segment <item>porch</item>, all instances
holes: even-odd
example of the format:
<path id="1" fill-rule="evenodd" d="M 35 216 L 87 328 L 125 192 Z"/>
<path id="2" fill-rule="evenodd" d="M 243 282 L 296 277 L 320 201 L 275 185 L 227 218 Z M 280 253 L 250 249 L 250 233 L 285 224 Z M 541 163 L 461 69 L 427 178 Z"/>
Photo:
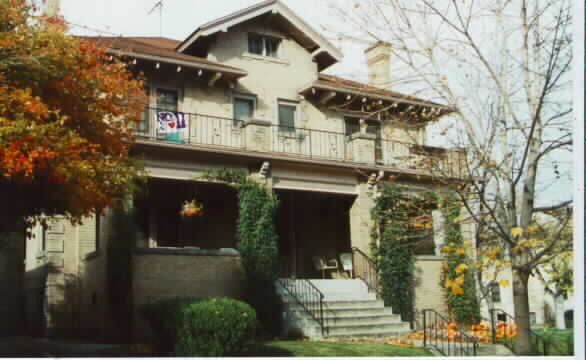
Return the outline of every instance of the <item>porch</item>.
<path id="1" fill-rule="evenodd" d="M 304 160 L 377 166 L 392 171 L 400 171 L 414 174 L 453 177 L 461 177 L 465 159 L 465 152 L 461 149 L 448 149 L 386 139 L 380 133 L 342 132 L 283 126 L 266 121 L 252 120 L 245 121 L 202 114 L 167 111 L 155 108 L 146 108 L 143 121 L 135 133 L 140 143 L 152 143 L 178 145 L 197 148 L 224 150 L 231 150 L 235 154 L 263 153 Z"/>

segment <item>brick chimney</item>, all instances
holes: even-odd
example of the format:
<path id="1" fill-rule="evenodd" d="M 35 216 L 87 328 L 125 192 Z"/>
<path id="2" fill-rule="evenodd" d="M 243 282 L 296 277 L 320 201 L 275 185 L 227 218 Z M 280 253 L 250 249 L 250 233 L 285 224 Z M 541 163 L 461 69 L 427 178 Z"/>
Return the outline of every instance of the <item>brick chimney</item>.
<path id="1" fill-rule="evenodd" d="M 369 85 L 383 88 L 387 88 L 390 86 L 391 78 L 390 59 L 391 53 L 391 46 L 388 42 L 378 41 L 365 50 L 365 54 L 367 62 L 369 79 Z"/>
<path id="2" fill-rule="evenodd" d="M 44 4 L 45 4 L 44 11 L 44 15 L 48 17 L 51 17 L 58 16 L 60 12 L 60 0 L 43 0 Z"/>

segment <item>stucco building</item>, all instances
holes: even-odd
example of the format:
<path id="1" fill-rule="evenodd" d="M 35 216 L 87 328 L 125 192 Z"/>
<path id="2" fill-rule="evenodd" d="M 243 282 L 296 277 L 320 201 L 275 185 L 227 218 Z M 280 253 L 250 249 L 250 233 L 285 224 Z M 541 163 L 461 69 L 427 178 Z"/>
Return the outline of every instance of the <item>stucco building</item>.
<path id="1" fill-rule="evenodd" d="M 277 223 L 282 278 L 321 279 L 324 274 L 315 266 L 314 257 L 339 260 L 339 255 L 355 248 L 369 255 L 373 192 L 378 181 L 396 181 L 412 185 L 413 189 L 438 187 L 437 175 L 422 163 L 431 161 L 444 178 L 458 179 L 465 151 L 424 146 L 426 125 L 453 111 L 444 105 L 388 90 L 391 78 L 389 44 L 375 43 L 365 53 L 369 68 L 369 84 L 365 84 L 322 73 L 343 58 L 340 51 L 281 2 L 269 0 L 201 26 L 183 41 L 150 37 L 105 37 L 87 38 L 107 47 L 109 54 L 127 59 L 136 71 L 146 75 L 148 100 L 142 122 L 136 126 L 137 140 L 132 153 L 142 157 L 149 175 L 147 192 L 131 200 L 136 222 L 129 263 L 122 265 L 112 258 L 108 240 L 119 239 L 123 221 L 110 211 L 77 227 L 56 219 L 27 244 L 25 280 L 28 327 L 47 334 L 64 332 L 106 336 L 118 331 L 140 333 L 143 325 L 135 310 L 142 305 L 165 297 L 222 295 L 239 297 L 242 272 L 236 245 L 237 196 L 233 188 L 197 179 L 208 169 L 241 168 L 255 175 L 277 194 L 281 201 Z M 417 264 L 416 309 L 430 308 L 446 311 L 439 284 L 441 257 L 436 255 L 437 238 L 421 251 Z M 183 203 L 194 198 L 204 205 L 204 215 L 188 222 L 179 215 Z M 132 319 L 126 327 L 116 323 L 127 313 Z"/>

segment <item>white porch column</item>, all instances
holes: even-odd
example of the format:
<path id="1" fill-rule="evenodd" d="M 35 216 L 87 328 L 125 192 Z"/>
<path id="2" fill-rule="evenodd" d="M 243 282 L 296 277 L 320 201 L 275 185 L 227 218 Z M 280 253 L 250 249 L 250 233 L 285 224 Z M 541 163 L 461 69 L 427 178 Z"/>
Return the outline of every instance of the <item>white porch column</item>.
<path id="1" fill-rule="evenodd" d="M 443 215 L 440 210 L 432 210 L 433 232 L 433 236 L 435 248 L 435 256 L 442 256 L 442 248 L 445 243 L 445 220 Z"/>
<path id="2" fill-rule="evenodd" d="M 565 318 L 565 309 L 564 305 L 565 301 L 563 296 L 559 295 L 559 296 L 554 297 L 554 303 L 555 321 L 555 325 L 557 329 L 566 329 Z"/>
<path id="3" fill-rule="evenodd" d="M 371 229 L 374 223 L 371 214 L 371 210 L 374 206 L 374 202 L 368 190 L 368 187 L 366 183 L 359 183 L 357 186 L 357 191 L 358 195 L 353 204 L 350 210 L 350 229 L 351 245 L 359 249 L 370 256 Z"/>

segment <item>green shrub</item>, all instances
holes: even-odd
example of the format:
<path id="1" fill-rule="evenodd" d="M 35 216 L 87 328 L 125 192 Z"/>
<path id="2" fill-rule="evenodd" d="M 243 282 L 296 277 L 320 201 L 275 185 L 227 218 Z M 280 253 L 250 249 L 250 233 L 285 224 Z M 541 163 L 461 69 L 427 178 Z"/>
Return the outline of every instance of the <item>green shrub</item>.
<path id="1" fill-rule="evenodd" d="M 144 306 L 141 313 L 151 324 L 161 351 L 165 353 L 171 353 L 176 356 L 223 356 L 229 354 L 236 354 L 244 350 L 248 343 L 253 340 L 257 321 L 254 309 L 244 302 L 228 298 L 209 298 L 205 299 L 179 298 L 159 302 L 155 304 Z"/>

